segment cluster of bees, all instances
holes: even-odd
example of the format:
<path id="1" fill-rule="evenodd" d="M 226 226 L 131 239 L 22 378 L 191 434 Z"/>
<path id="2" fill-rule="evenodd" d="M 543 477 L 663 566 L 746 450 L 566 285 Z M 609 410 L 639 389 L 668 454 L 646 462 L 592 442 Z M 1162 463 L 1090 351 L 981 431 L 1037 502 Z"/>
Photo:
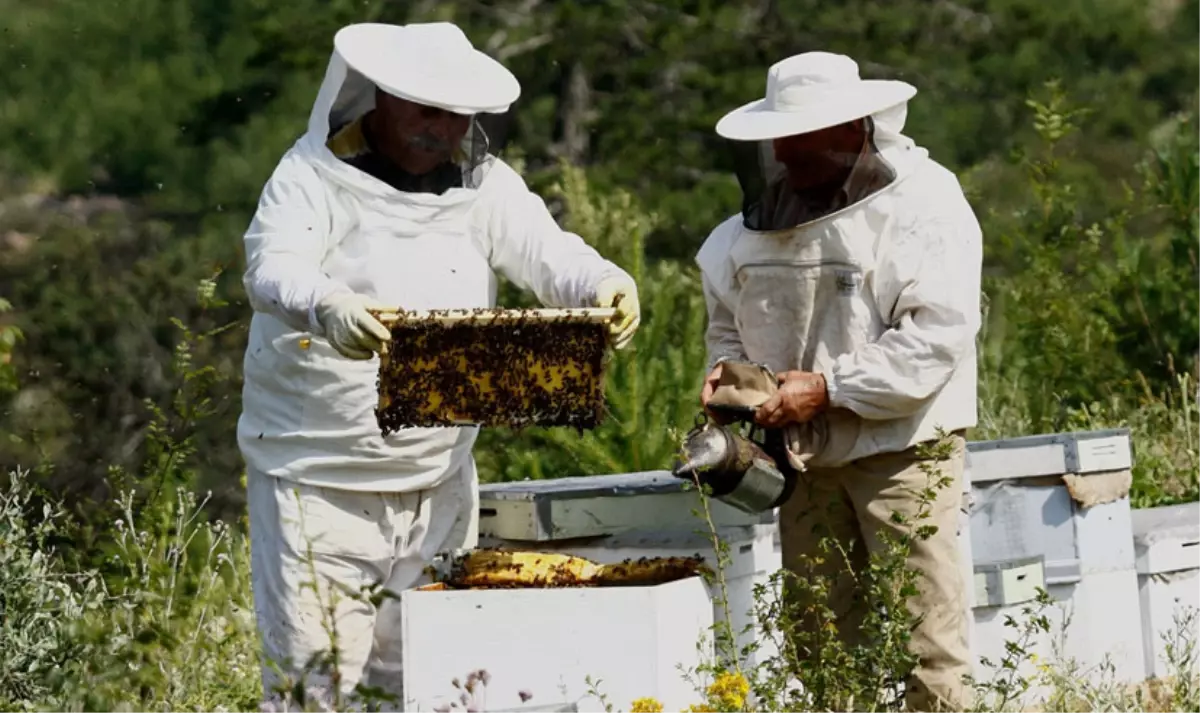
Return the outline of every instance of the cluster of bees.
<path id="1" fill-rule="evenodd" d="M 558 553 L 508 551 L 488 549 L 475 549 L 457 558 L 446 577 L 425 589 L 500 589 L 634 586 L 652 586 L 690 577 L 711 574 L 702 557 L 646 557 L 626 560 L 617 564 L 601 565 L 579 557 Z"/>
<path id="2" fill-rule="evenodd" d="M 567 426 L 581 431 L 598 427 L 605 414 L 603 376 L 608 335 L 605 324 L 569 317 L 548 320 L 536 318 L 536 312 L 520 312 L 515 320 L 510 312 L 497 320 L 498 310 L 477 309 L 467 319 L 449 320 L 441 318 L 450 312 L 431 312 L 419 320 L 399 319 L 390 326 L 392 336 L 387 353 L 381 356 L 378 386 L 379 400 L 376 416 L 383 436 L 405 427 L 453 426 L 469 424 L 487 426 Z"/>

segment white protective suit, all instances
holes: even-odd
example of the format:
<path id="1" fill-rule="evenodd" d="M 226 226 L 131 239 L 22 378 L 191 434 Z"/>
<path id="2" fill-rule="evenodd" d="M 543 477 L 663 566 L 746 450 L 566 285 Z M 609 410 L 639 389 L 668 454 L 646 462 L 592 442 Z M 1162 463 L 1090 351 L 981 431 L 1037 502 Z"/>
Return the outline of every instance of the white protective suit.
<path id="1" fill-rule="evenodd" d="M 476 428 L 412 428 L 382 437 L 374 414 L 378 361 L 345 359 L 326 342 L 314 310 L 321 298 L 336 291 L 353 291 L 392 306 L 418 310 L 496 306 L 497 271 L 551 306 L 590 306 L 598 283 L 607 279 L 633 280 L 575 235 L 560 230 L 545 206 L 510 166 L 492 156 L 470 169 L 469 188 L 450 188 L 443 195 L 403 193 L 335 157 L 326 144 L 332 131 L 373 108 L 375 85 L 355 66 L 385 58 L 384 73 L 402 74 L 405 66 L 419 66 L 411 87 L 379 85 L 388 92 L 416 100 L 445 89 L 446 102 L 420 101 L 458 111 L 503 111 L 516 97 L 516 78 L 481 58 L 456 26 L 439 23 L 404 27 L 358 26 L 356 39 L 340 32 L 305 133 L 282 158 L 265 188 L 244 242 L 248 266 L 243 280 L 254 310 L 244 362 L 243 408 L 237 438 L 248 467 L 255 599 L 267 657 L 290 657 L 297 665 L 328 644 L 316 601 L 300 584 L 309 578 L 300 554 L 311 544 L 319 575 L 354 590 L 377 580 L 396 592 L 417 584 L 423 566 L 440 550 L 475 546 L 478 493 L 472 453 Z M 398 684 L 400 633 L 395 608 L 387 601 L 379 608 L 345 601 L 339 609 L 344 688 L 352 688 L 366 668 L 378 670 L 392 689 Z M 375 60 L 361 36 L 368 31 L 382 37 Z M 449 87 L 429 79 L 440 72 L 463 86 Z M 299 532 L 297 501 L 305 510 L 305 531 Z"/>
<path id="2" fill-rule="evenodd" d="M 723 359 L 752 360 L 778 371 L 801 370 L 822 373 L 827 380 L 830 409 L 812 422 L 786 427 L 786 440 L 795 464 L 833 468 L 874 454 L 900 451 L 935 437 L 938 426 L 949 432 L 976 424 L 976 334 L 980 324 L 981 230 L 955 176 L 901 133 L 906 115 L 905 102 L 873 115 L 878 156 L 895 172 L 895 179 L 878 193 L 826 216 L 788 229 L 760 232 L 747 229 L 740 214 L 725 221 L 710 234 L 697 256 L 710 316 L 707 338 L 711 366 Z"/>
<path id="3" fill-rule="evenodd" d="M 435 485 L 467 460 L 477 433 L 475 428 L 413 428 L 382 439 L 375 418 L 377 362 L 343 359 L 323 340 L 313 312 L 317 299 L 334 290 L 352 290 L 406 309 L 495 307 L 498 271 L 551 306 L 588 306 L 599 280 L 624 273 L 576 236 L 560 230 L 543 203 L 508 165 L 496 158 L 478 170 L 488 172 L 479 189 L 451 189 L 442 195 L 404 194 L 337 159 L 324 145 L 331 129 L 371 109 L 373 88 L 335 52 L 311 115 L 307 134 L 287 152 L 270 178 L 245 239 L 247 269 L 244 282 L 254 311 L 245 361 L 244 411 L 239 424 L 239 442 L 250 466 L 295 482 L 360 491 L 413 491 Z M 301 344 L 316 334 L 308 349 Z"/>

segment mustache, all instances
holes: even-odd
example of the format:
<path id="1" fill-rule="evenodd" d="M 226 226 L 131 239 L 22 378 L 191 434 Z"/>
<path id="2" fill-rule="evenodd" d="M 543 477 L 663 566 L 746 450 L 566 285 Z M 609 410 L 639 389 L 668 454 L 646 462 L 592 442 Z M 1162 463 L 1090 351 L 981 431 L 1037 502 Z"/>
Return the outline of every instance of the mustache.
<path id="1" fill-rule="evenodd" d="M 452 149 L 450 142 L 444 139 L 438 137 L 429 132 L 417 133 L 408 138 L 407 142 L 410 147 L 429 153 L 445 154 L 449 154 Z"/>

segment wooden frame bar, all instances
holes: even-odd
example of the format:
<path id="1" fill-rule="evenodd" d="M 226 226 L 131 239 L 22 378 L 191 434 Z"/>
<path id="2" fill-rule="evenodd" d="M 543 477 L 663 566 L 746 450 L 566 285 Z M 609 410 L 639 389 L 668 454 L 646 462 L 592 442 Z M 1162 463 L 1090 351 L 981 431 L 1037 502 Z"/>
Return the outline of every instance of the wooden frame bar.
<path id="1" fill-rule="evenodd" d="M 556 322 L 560 321 L 602 323 L 611 321 L 615 318 L 617 310 L 613 308 L 540 308 L 536 309 L 483 309 L 479 310 L 379 311 L 374 313 L 381 323 L 388 327 L 410 323 L 434 322 L 446 325 L 474 322 L 483 325 L 528 321 L 537 322 Z"/>

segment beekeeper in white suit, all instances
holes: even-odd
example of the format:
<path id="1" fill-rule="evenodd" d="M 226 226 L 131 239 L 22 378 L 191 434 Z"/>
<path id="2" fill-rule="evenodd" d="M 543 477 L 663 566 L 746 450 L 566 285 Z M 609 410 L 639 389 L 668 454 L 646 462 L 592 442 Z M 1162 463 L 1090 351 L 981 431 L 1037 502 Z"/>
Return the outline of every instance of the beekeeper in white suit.
<path id="1" fill-rule="evenodd" d="M 390 333 L 367 311 L 375 307 L 421 309 L 494 307 L 499 272 L 552 307 L 618 306 L 613 341 L 619 349 L 629 342 L 640 320 L 634 280 L 574 235 L 562 231 L 516 172 L 490 152 L 481 115 L 506 113 L 519 94 L 519 83 L 507 69 L 481 52 L 451 23 L 401 25 L 359 24 L 341 29 L 305 133 L 285 154 L 266 185 L 244 241 L 247 262 L 244 283 L 254 310 L 244 364 L 244 391 L 238 438 L 247 466 L 254 599 L 265 656 L 287 675 L 263 674 L 267 692 L 295 677 L 314 654 L 331 647 L 305 558 L 310 551 L 326 606 L 332 589 L 357 592 L 377 581 L 394 593 L 414 586 L 435 553 L 476 544 L 478 485 L 472 453 L 475 428 L 411 428 L 382 438 L 375 418 L 377 353 Z M 401 632 L 394 600 L 377 605 L 342 596 L 335 608 L 342 690 L 349 693 L 359 682 L 399 692 Z M 328 678 L 310 670 L 308 688 L 329 702 Z"/>
<path id="2" fill-rule="evenodd" d="M 850 565 L 860 570 L 881 546 L 880 533 L 897 529 L 890 512 L 915 515 L 919 490 L 930 484 L 915 449 L 935 439 L 939 427 L 952 435 L 953 456 L 931 466 L 950 481 L 932 504 L 930 524 L 939 528 L 931 538 L 914 544 L 909 563 L 922 574 L 911 607 L 921 619 L 911 638 L 919 662 L 905 692 L 910 710 L 964 710 L 962 675 L 970 673 L 964 588 L 956 536 L 965 456 L 964 430 L 976 424 L 976 334 L 980 324 L 981 230 L 955 176 L 902 134 L 908 101 L 917 91 L 902 81 L 861 80 L 856 62 L 845 56 L 816 51 L 791 57 L 769 68 L 765 97 L 726 114 L 716 130 L 743 151 L 738 175 L 744 192 L 743 211 L 715 228 L 698 253 L 709 317 L 707 340 L 712 370 L 700 395 L 706 406 L 726 359 L 763 363 L 779 375 L 780 392 L 757 409 L 756 422 L 781 432 L 790 464 L 800 472 L 798 487 L 779 513 L 784 566 L 802 572 L 800 556 L 825 557 L 819 570 L 832 575 L 847 563 L 818 549 L 821 534 L 831 534 L 850 548 Z M 852 578 L 841 575 L 827 602 L 839 616 L 838 629 L 849 642 L 857 641 L 865 608 Z"/>

